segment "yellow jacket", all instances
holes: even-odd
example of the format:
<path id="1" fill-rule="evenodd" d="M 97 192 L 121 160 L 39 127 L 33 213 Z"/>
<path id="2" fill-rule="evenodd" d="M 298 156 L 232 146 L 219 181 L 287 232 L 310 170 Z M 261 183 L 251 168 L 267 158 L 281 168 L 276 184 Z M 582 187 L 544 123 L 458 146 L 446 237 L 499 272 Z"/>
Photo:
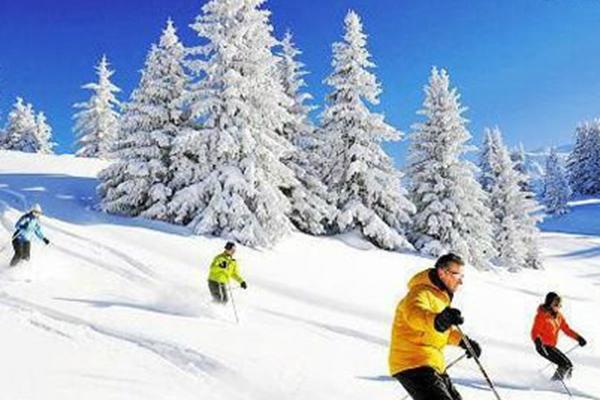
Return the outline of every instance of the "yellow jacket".
<path id="1" fill-rule="evenodd" d="M 220 283 L 227 284 L 230 280 L 232 278 L 240 283 L 244 280 L 239 273 L 239 270 L 237 262 L 232 256 L 224 252 L 216 256 L 211 264 L 208 280 Z"/>
<path id="2" fill-rule="evenodd" d="M 435 274 L 434 270 L 429 269 L 416 274 L 408 283 L 409 292 L 397 306 L 392 330 L 391 345 L 389 355 L 389 369 L 391 376 L 406 370 L 427 366 L 431 367 L 440 373 L 445 372 L 445 363 L 443 349 L 447 344 L 458 345 L 462 339 L 459 333 L 454 327 L 443 333 L 438 332 L 434 327 L 434 317 L 452 303 L 450 294 L 433 283 L 431 277 Z"/>

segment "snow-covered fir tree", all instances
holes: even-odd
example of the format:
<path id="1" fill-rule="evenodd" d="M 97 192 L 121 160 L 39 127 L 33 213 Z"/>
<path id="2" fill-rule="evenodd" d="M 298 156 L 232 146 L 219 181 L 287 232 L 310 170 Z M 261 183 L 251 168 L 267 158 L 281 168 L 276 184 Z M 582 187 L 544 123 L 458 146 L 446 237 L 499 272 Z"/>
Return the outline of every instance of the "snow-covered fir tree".
<path id="1" fill-rule="evenodd" d="M 98 76 L 98 81 L 83 85 L 82 88 L 93 91 L 89 101 L 75 104 L 74 107 L 80 110 L 73 117 L 75 121 L 73 130 L 77 137 L 77 156 L 88 157 L 111 158 L 111 148 L 118 135 L 119 111 L 120 104 L 115 95 L 120 92 L 119 88 L 110 81 L 114 71 L 109 69 L 108 59 L 104 55 L 95 69 Z"/>
<path id="2" fill-rule="evenodd" d="M 283 129 L 280 133 L 296 147 L 290 154 L 283 158 L 283 162 L 293 171 L 300 184 L 290 188 L 283 188 L 284 194 L 288 195 L 291 205 L 289 217 L 296 227 L 302 231 L 313 234 L 323 234 L 335 218 L 337 210 L 331 203 L 331 195 L 327 193 L 327 189 L 321 180 L 320 173 L 323 162 L 323 144 L 317 135 L 317 131 L 310 119 L 309 114 L 315 107 L 305 104 L 313 98 L 309 93 L 302 91 L 305 84 L 303 77 L 306 73 L 304 69 L 304 64 L 297 60 L 301 52 L 296 47 L 293 41 L 292 34 L 288 31 L 281 42 L 279 69 L 284 90 L 291 100 L 288 106 L 288 111 L 293 119 L 283 125 Z"/>
<path id="3" fill-rule="evenodd" d="M 188 79 L 183 68 L 184 48 L 177 35 L 173 24 L 170 19 L 163 31 L 158 44 L 153 45 L 147 56 L 139 85 L 132 93 L 130 101 L 124 105 L 119 134 L 112 151 L 116 161 L 100 173 L 101 184 L 99 190 L 102 196 L 102 208 L 107 212 L 146 217 L 156 219 L 168 219 L 167 204 L 172 194 L 169 186 L 172 179 L 171 162 L 173 141 L 183 130 L 187 129 L 182 113 L 183 100 Z"/>
<path id="4" fill-rule="evenodd" d="M 36 135 L 38 139 L 39 147 L 37 152 L 45 154 L 53 154 L 53 148 L 55 144 L 52 140 L 52 127 L 48 124 L 46 116 L 43 112 L 39 112 L 36 116 L 35 120 L 36 122 Z"/>
<path id="5" fill-rule="evenodd" d="M 576 139 L 574 147 L 568 158 L 567 164 L 568 176 L 569 181 L 574 194 L 581 195 L 590 195 L 600 193 L 600 120 L 581 123 L 576 129 Z"/>
<path id="6" fill-rule="evenodd" d="M 497 150 L 498 144 L 495 139 L 499 136 L 495 133 L 498 128 L 489 129 L 491 128 L 484 128 L 484 139 L 481 150 L 479 154 L 478 166 L 479 168 L 479 181 L 483 190 L 490 192 L 495 178 L 495 166 L 492 164 L 496 161 L 494 155 Z"/>
<path id="7" fill-rule="evenodd" d="M 293 151 L 293 145 L 278 133 L 285 123 L 293 119 L 288 110 L 291 99 L 285 94 L 278 70 L 279 57 L 272 53 L 278 42 L 272 35 L 273 29 L 269 21 L 270 12 L 262 7 L 264 0 L 211 0 L 202 7 L 202 12 L 191 26 L 205 44 L 190 51 L 197 56 L 189 62 L 191 69 L 202 78 L 191 86 L 189 104 L 193 116 L 203 125 L 198 134 L 185 136 L 186 149 L 177 149 L 199 165 L 184 177 L 190 180 L 184 182 L 179 176 L 178 181 L 183 187 L 175 193 L 169 207 L 176 222 L 189 225 L 196 233 L 216 235 L 254 246 L 268 246 L 289 232 L 292 226 L 288 217 L 290 213 L 290 201 L 279 188 L 289 188 L 298 184 L 293 171 L 282 163 L 281 158 Z"/>
<path id="8" fill-rule="evenodd" d="M 522 178 L 522 180 L 519 185 L 522 191 L 532 193 L 533 191 L 530 184 L 530 179 L 529 174 L 527 170 L 526 163 L 526 155 L 524 147 L 522 143 L 518 143 L 520 144 L 510 153 L 511 160 L 513 163 L 515 170 L 519 173 Z"/>
<path id="9" fill-rule="evenodd" d="M 561 215 L 568 212 L 568 201 L 571 195 L 571 190 L 563 167 L 554 148 L 552 148 L 549 156 L 546 161 L 546 165 L 544 179 L 543 202 L 546 207 L 546 212 L 550 214 Z"/>
<path id="10" fill-rule="evenodd" d="M 486 194 L 475 178 L 475 165 L 461 157 L 473 148 L 466 143 L 472 138 L 466 127 L 467 121 L 462 115 L 465 110 L 459 102 L 459 95 L 455 88 L 450 88 L 449 76 L 446 71 L 433 68 L 428 84 L 425 88 L 425 100 L 419 114 L 425 116 L 425 122 L 414 124 L 410 142 L 408 176 L 410 180 L 410 193 L 417 210 L 413 219 L 412 240 L 416 248 L 422 252 L 436 256 L 451 251 L 461 255 L 477 268 L 484 269 L 491 267 L 489 260 L 495 253 L 492 243 L 491 213 L 486 204 Z"/>
<path id="11" fill-rule="evenodd" d="M 489 192 L 489 203 L 493 214 L 494 242 L 497 253 L 497 263 L 501 266 L 511 270 L 518 270 L 522 268 L 540 268 L 541 264 L 538 252 L 538 240 L 539 232 L 536 225 L 538 218 L 533 214 L 538 204 L 532 198 L 532 194 L 523 191 L 520 185 L 524 178 L 515 168 L 509 152 L 503 142 L 500 130 L 496 128 L 492 133 L 495 146 L 490 154 L 493 180 Z"/>
<path id="12" fill-rule="evenodd" d="M 19 96 L 8 116 L 8 120 L 4 130 L 4 134 L 3 141 L 0 147 L 9 150 L 14 150 L 32 153 L 50 153 L 53 145 L 51 141 L 51 128 L 46 122 L 45 116 L 42 112 L 36 117 L 35 113 L 31 104 L 25 102 Z"/>
<path id="13" fill-rule="evenodd" d="M 333 44 L 333 71 L 325 81 L 332 89 L 327 98 L 327 105 L 322 115 L 321 131 L 327 146 L 324 181 L 333 195 L 339 212 L 335 220 L 335 227 L 340 233 L 358 229 L 363 236 L 378 246 L 388 249 L 412 248 L 404 235 L 415 207 L 406 197 L 406 193 L 401 184 L 401 174 L 394 167 L 392 160 L 382 149 L 382 142 L 386 140 L 399 140 L 402 134 L 385 122 L 383 116 L 370 110 L 369 104 L 378 104 L 381 87 L 375 76 L 370 70 L 375 67 L 367 48 L 367 39 L 359 16 L 352 10 L 345 16 L 343 40 Z"/>

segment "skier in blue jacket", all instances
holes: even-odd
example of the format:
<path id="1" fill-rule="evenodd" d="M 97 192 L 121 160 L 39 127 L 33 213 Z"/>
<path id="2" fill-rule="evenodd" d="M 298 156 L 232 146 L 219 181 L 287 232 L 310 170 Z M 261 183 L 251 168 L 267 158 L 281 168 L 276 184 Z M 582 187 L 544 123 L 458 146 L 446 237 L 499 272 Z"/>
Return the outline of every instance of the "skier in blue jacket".
<path id="1" fill-rule="evenodd" d="M 40 204 L 34 204 L 30 211 L 19 218 L 19 219 L 15 225 L 15 233 L 13 234 L 12 241 L 13 248 L 15 253 L 10 263 L 11 268 L 15 266 L 22 260 L 30 260 L 30 253 L 31 241 L 34 235 L 35 235 L 47 245 L 51 242 L 43 235 L 40 224 L 39 218 L 42 214 L 42 210 Z"/>

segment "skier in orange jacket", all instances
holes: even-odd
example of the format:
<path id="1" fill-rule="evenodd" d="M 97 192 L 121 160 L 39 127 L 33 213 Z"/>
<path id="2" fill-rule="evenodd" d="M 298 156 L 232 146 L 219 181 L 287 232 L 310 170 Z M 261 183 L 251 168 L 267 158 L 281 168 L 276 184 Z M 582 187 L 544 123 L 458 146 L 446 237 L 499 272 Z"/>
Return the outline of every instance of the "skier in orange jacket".
<path id="1" fill-rule="evenodd" d="M 559 331 L 563 331 L 568 336 L 577 341 L 582 348 L 587 344 L 586 340 L 576 332 L 570 328 L 564 316 L 560 311 L 562 304 L 560 296 L 552 291 L 546 295 L 544 304 L 539 306 L 531 333 L 531 337 L 535 344 L 537 352 L 545 358 L 558 366 L 552 380 L 562 380 L 570 377 L 572 373 L 573 365 L 567 356 L 556 347 L 558 340 Z"/>

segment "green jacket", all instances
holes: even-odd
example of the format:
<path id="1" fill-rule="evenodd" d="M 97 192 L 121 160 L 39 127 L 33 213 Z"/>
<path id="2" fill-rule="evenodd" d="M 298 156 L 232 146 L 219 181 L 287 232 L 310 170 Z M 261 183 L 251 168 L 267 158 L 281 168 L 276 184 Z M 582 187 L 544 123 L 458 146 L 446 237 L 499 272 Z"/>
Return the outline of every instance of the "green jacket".
<path id="1" fill-rule="evenodd" d="M 208 280 L 225 284 L 229 283 L 230 279 L 232 278 L 240 283 L 244 281 L 239 272 L 237 261 L 231 256 L 224 252 L 216 256 L 211 264 Z"/>

